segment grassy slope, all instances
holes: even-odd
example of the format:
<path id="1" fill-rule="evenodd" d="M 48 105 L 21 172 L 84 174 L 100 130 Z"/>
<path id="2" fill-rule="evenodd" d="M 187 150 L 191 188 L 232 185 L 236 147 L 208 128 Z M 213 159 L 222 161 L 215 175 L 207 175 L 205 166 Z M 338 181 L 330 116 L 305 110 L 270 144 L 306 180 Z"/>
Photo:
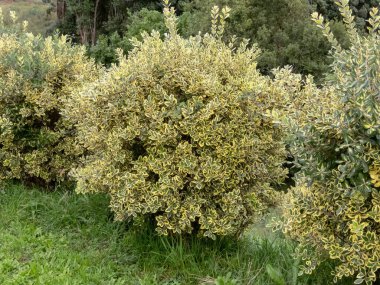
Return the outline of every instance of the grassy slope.
<path id="1" fill-rule="evenodd" d="M 53 26 L 56 20 L 56 15 L 54 11 L 49 17 L 46 12 L 49 6 L 48 4 L 44 4 L 41 0 L 18 0 L 14 1 L 6 0 L 0 0 L 0 8 L 2 8 L 6 20 L 9 20 L 9 11 L 15 11 L 20 21 L 28 20 L 28 31 L 35 33 L 45 34 L 46 31 Z"/>
<path id="2" fill-rule="evenodd" d="M 184 241 L 158 237 L 148 230 L 144 232 L 131 228 L 127 230 L 126 224 L 112 223 L 107 207 L 108 201 L 103 195 L 81 196 L 63 192 L 46 193 L 17 186 L 11 186 L 0 193 L 0 284 L 42 284 L 47 285 L 78 284 L 214 284 L 217 276 L 227 276 L 229 271 L 237 282 L 216 284 L 281 284 L 272 282 L 266 271 L 266 264 L 272 264 L 286 278 L 286 283 L 291 285 L 300 284 L 327 285 L 330 278 L 327 266 L 312 276 L 297 278 L 295 263 L 291 257 L 294 247 L 281 238 L 273 236 L 269 239 L 257 238 L 239 242 L 227 241 Z M 353 284 L 348 282 L 340 284 Z"/>

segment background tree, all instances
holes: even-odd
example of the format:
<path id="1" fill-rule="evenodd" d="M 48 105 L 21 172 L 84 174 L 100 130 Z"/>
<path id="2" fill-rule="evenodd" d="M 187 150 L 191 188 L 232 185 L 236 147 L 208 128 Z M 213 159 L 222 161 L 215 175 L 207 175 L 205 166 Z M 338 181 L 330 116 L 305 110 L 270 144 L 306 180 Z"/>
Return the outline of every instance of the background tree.
<path id="1" fill-rule="evenodd" d="M 295 71 L 304 74 L 313 74 L 319 81 L 328 70 L 328 66 L 331 62 L 329 55 L 330 44 L 323 40 L 322 35 L 310 21 L 310 14 L 315 11 L 322 13 L 331 23 L 331 27 L 335 35 L 345 48 L 349 45 L 340 21 L 341 18 L 333 0 L 269 0 L 265 1 L 255 0 L 213 0 L 209 1 L 193 0 L 178 0 L 172 1 L 179 19 L 179 33 L 186 37 L 208 30 L 210 21 L 210 10 L 213 5 L 229 5 L 232 9 L 232 14 L 226 29 L 226 36 L 236 35 L 239 39 L 246 38 L 251 39 L 251 43 L 257 43 L 262 50 L 262 54 L 258 60 L 258 67 L 265 74 L 269 74 L 274 67 L 292 65 Z M 149 31 L 154 28 L 162 31 L 163 21 L 157 14 L 163 8 L 159 1 L 145 0 L 82 0 L 78 1 L 66 0 L 67 7 L 65 16 L 59 27 L 63 33 L 71 34 L 79 42 L 94 46 L 96 42 L 98 47 L 92 47 L 89 52 L 99 61 L 108 65 L 117 60 L 115 50 L 120 47 L 126 54 L 131 50 L 130 37 L 138 35 L 143 31 Z M 379 4 L 379 0 L 352 0 L 350 6 L 357 17 L 356 22 L 362 32 L 364 30 L 370 7 Z"/>
<path id="2" fill-rule="evenodd" d="M 230 21 L 226 28 L 228 36 L 235 35 L 241 38 L 247 38 L 256 43 L 263 50 L 257 66 L 267 75 L 274 68 L 279 66 L 292 65 L 296 71 L 305 74 L 312 74 L 320 78 L 327 71 L 330 61 L 328 55 L 330 46 L 323 38 L 322 34 L 315 28 L 310 19 L 310 15 L 313 11 L 313 7 L 305 0 L 296 0 L 292 1 L 282 0 L 269 0 L 265 1 L 255 0 L 234 0 L 230 1 L 222 0 L 205 1 L 195 0 L 182 3 L 185 11 L 180 20 L 180 32 L 186 36 L 193 35 L 201 31 L 205 31 L 210 18 L 210 10 L 213 5 L 223 5 L 228 4 L 232 9 Z M 331 26 L 340 40 L 344 40 L 344 31 L 340 23 L 335 23 Z"/>
<path id="3" fill-rule="evenodd" d="M 66 26 L 67 22 L 71 22 L 71 26 L 76 28 L 68 34 L 74 34 L 78 35 L 80 43 L 85 44 L 90 44 L 94 45 L 96 42 L 97 29 L 101 24 L 107 17 L 107 11 L 108 1 L 98 0 L 66 0 L 67 10 L 62 22 L 61 25 Z"/>
<path id="4" fill-rule="evenodd" d="M 367 21 L 370 15 L 369 14 L 371 7 L 379 6 L 380 0 L 350 0 L 349 6 L 355 17 L 355 22 L 360 32 L 366 32 L 366 27 L 368 27 Z M 316 9 L 320 14 L 324 15 L 326 19 L 333 20 L 341 20 L 342 18 L 340 12 L 335 4 L 335 0 L 309 0 L 310 4 L 316 7 Z"/>
<path id="5" fill-rule="evenodd" d="M 144 8 L 134 13 L 130 12 L 121 25 L 125 27 L 125 31 L 122 35 L 117 31 L 112 32 L 110 35 L 105 34 L 101 34 L 97 40 L 97 44 L 89 49 L 89 53 L 97 62 L 101 62 L 107 66 L 118 61 L 118 57 L 116 49 L 122 49 L 127 54 L 133 47 L 131 42 L 131 38 L 135 37 L 140 40 L 142 39 L 141 33 L 145 31 L 150 33 L 153 29 L 163 34 L 167 31 L 164 22 L 164 18 L 161 12 Z M 115 22 L 107 22 L 113 26 Z"/>
<path id="6" fill-rule="evenodd" d="M 57 6 L 56 4 L 57 10 L 57 16 L 58 20 L 62 20 L 65 16 L 67 7 L 66 1 L 64 0 L 57 0 Z"/>
<path id="7" fill-rule="evenodd" d="M 100 34 L 110 35 L 116 32 L 121 36 L 128 30 L 127 23 L 132 22 L 128 19 L 133 13 L 137 13 L 144 8 L 152 10 L 161 10 L 162 6 L 157 1 L 147 0 L 138 1 L 134 0 L 130 1 L 118 0 L 81 0 L 77 1 L 73 0 L 65 0 L 63 4 L 61 0 L 60 5 L 61 9 L 59 11 L 61 22 L 59 26 L 61 32 L 72 35 L 81 43 L 94 45 L 97 39 Z"/>

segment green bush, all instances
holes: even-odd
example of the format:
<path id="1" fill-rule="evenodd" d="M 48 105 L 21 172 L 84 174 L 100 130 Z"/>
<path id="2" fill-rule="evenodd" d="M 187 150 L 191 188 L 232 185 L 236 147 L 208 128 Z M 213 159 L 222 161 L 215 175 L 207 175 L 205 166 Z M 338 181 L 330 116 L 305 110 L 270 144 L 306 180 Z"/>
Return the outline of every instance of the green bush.
<path id="1" fill-rule="evenodd" d="M 379 278 L 380 262 L 380 108 L 379 100 L 380 72 L 380 35 L 378 31 L 380 20 L 377 9 L 373 9 L 369 37 L 362 37 L 357 33 L 352 15 L 348 5 L 348 0 L 337 1 L 353 46 L 346 51 L 340 47 L 322 16 L 314 14 L 313 19 L 322 30 L 334 48 L 333 54 L 334 62 L 332 66 L 333 74 L 327 86 L 313 97 L 311 93 L 303 98 L 304 118 L 295 112 L 290 115 L 294 137 L 291 149 L 297 164 L 301 170 L 297 178 L 297 184 L 288 195 L 284 204 L 285 221 L 282 225 L 284 231 L 301 243 L 297 255 L 306 262 L 302 267 L 303 273 L 310 273 L 326 258 L 334 259 L 337 263 L 334 271 L 335 281 L 345 276 L 356 277 L 355 284 L 370 284 Z"/>
<path id="2" fill-rule="evenodd" d="M 273 107 L 277 95 L 268 78 L 260 75 L 256 68 L 257 49 L 247 49 L 246 40 L 235 50 L 221 40 L 228 9 L 224 8 L 221 13 L 214 6 L 212 34 L 184 39 L 177 34 L 176 19 L 173 9 L 166 7 L 164 15 L 169 32 L 163 40 L 158 32 L 144 33 L 141 42 L 134 40 L 135 49 L 126 58 L 120 58 L 120 66 L 112 66 L 105 77 L 84 87 L 83 91 L 67 104 L 67 116 L 76 119 L 79 142 L 87 148 L 90 154 L 82 166 L 72 172 L 77 180 L 77 193 L 105 191 L 111 196 L 111 207 L 119 220 L 137 217 L 155 217 L 157 231 L 161 234 L 174 234 L 195 233 L 213 238 L 217 235 L 235 234 L 245 228 L 257 214 L 276 202 L 276 193 L 272 188 L 284 179 L 286 171 L 282 166 L 286 153 L 282 138 L 283 133 L 267 114 L 267 110 Z"/>
<path id="3" fill-rule="evenodd" d="M 86 58 L 84 48 L 71 46 L 66 37 L 49 37 L 45 39 L 23 31 L 16 22 L 16 15 L 12 14 L 14 25 L 10 27 L 6 27 L 0 17 L 0 180 L 9 179 L 18 179 L 25 181 L 41 183 L 45 185 L 52 184 L 66 180 L 68 172 L 75 162 L 80 152 L 78 148 L 73 147 L 73 128 L 61 117 L 60 112 L 64 102 L 72 91 L 97 75 L 94 63 Z"/>
<path id="4" fill-rule="evenodd" d="M 207 29 L 210 16 L 210 7 L 224 3 L 228 4 L 232 9 L 230 23 L 226 28 L 226 35 L 235 35 L 239 38 L 248 38 L 253 42 L 257 43 L 262 52 L 258 58 L 258 67 L 265 74 L 270 74 L 274 68 L 292 65 L 295 71 L 304 75 L 313 74 L 320 82 L 327 71 L 332 59 L 327 55 L 331 47 L 324 39 L 310 19 L 310 15 L 313 11 L 313 7 L 305 0 L 232 0 L 212 0 L 208 1 L 194 0 L 185 5 L 185 12 L 180 18 L 180 33 L 185 36 L 190 35 L 195 35 L 200 31 Z M 331 24 L 334 33 L 341 42 L 347 42 L 342 23 L 336 22 Z"/>
<path id="5" fill-rule="evenodd" d="M 115 32 L 110 35 L 100 35 L 96 44 L 89 49 L 90 56 L 94 57 L 96 61 L 104 64 L 108 66 L 117 62 L 118 58 L 117 53 L 117 49 L 122 49 L 125 54 L 132 50 L 133 46 L 130 40 L 131 38 L 135 37 L 141 40 L 141 35 L 144 31 L 148 32 L 155 30 L 163 34 L 166 30 L 162 13 L 154 10 L 149 10 L 144 8 L 134 13 L 129 12 L 127 20 L 125 24 L 125 32 L 120 36 L 118 32 Z"/>

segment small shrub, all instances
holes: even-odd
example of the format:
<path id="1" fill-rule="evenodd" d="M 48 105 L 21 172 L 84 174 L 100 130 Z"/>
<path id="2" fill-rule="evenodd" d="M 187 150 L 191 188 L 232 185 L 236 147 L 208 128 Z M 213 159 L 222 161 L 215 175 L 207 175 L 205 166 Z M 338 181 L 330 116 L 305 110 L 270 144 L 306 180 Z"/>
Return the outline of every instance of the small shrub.
<path id="1" fill-rule="evenodd" d="M 69 170 L 77 160 L 80 150 L 73 145 L 73 127 L 59 115 L 65 99 L 70 96 L 71 92 L 87 81 L 95 77 L 97 73 L 94 64 L 85 57 L 85 51 L 82 47 L 72 46 L 66 37 L 49 37 L 45 39 L 23 31 L 17 23 L 15 14 L 11 14 L 14 24 L 10 27 L 6 27 L 0 19 L 0 180 L 9 179 L 17 179 L 41 183 L 45 185 L 65 181 Z"/>
<path id="2" fill-rule="evenodd" d="M 267 114 L 267 110 L 273 108 L 276 93 L 270 85 L 270 79 L 260 75 L 256 68 L 257 49 L 247 49 L 247 40 L 236 50 L 221 40 L 228 9 L 224 8 L 220 15 L 218 7 L 213 10 L 213 34 L 182 39 L 176 32 L 176 19 L 173 9 L 165 7 L 165 20 L 169 32 L 163 40 L 158 32 L 143 33 L 141 42 L 134 40 L 135 47 L 128 58 L 120 58 L 120 65 L 111 67 L 106 77 L 86 86 L 67 106 L 67 116 L 77 120 L 79 142 L 85 146 L 91 154 L 87 158 L 84 165 L 73 172 L 77 180 L 77 193 L 105 191 L 111 196 L 111 208 L 116 214 L 116 220 L 122 220 L 132 217 L 155 216 L 157 230 L 160 234 L 179 233 L 195 233 L 213 238 L 217 235 L 228 235 L 235 234 L 245 228 L 257 214 L 276 201 L 273 187 L 284 179 L 286 172 L 282 166 L 286 154 L 282 138 L 282 131 Z"/>
<path id="3" fill-rule="evenodd" d="M 300 171 L 297 177 L 297 184 L 287 196 L 284 206 L 285 221 L 282 225 L 284 231 L 300 243 L 297 255 L 305 262 L 301 269 L 305 273 L 311 273 L 325 258 L 336 259 L 337 265 L 333 273 L 335 281 L 346 276 L 356 277 L 355 284 L 371 284 L 379 277 L 380 263 L 380 196 L 379 191 L 380 139 L 380 95 L 379 91 L 380 81 L 380 35 L 378 31 L 380 20 L 378 9 L 374 8 L 371 13 L 369 37 L 362 37 L 355 31 L 354 20 L 348 7 L 348 0 L 342 0 L 338 3 L 353 45 L 347 50 L 342 49 L 333 36 L 328 25 L 321 16 L 314 14 L 313 19 L 322 30 L 333 46 L 333 75 L 325 88 L 310 96 L 303 97 L 303 107 L 306 111 L 294 111 L 289 122 L 293 122 L 293 141 L 291 149 Z M 297 112 L 304 115 L 298 117 Z"/>

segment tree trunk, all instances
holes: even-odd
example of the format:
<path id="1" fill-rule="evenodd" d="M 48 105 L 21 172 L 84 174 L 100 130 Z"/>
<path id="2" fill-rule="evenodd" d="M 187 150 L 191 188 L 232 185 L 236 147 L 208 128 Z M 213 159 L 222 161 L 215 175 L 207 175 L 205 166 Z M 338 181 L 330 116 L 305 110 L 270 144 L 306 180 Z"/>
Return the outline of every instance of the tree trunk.
<path id="1" fill-rule="evenodd" d="M 58 20 L 62 20 L 64 17 L 66 13 L 66 1 L 64 0 L 57 0 L 57 16 Z"/>
<path id="2" fill-rule="evenodd" d="M 96 0 L 96 3 L 94 13 L 93 27 L 92 34 L 92 39 L 91 37 L 92 45 L 94 46 L 96 42 L 97 26 L 97 21 L 98 9 L 100 0 Z"/>

